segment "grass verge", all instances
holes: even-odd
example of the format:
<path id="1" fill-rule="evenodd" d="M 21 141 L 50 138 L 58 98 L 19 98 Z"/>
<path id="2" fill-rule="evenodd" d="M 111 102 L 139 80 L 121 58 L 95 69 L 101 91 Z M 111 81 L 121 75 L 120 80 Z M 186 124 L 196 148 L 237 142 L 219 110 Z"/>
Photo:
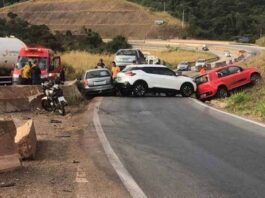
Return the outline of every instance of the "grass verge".
<path id="1" fill-rule="evenodd" d="M 110 68 L 111 63 L 114 59 L 114 54 L 93 54 L 81 51 L 70 51 L 72 52 L 63 53 L 61 57 L 64 65 L 66 66 L 66 76 L 68 80 L 73 80 L 81 77 L 85 70 L 90 69 L 95 67 L 101 57 L 104 61 L 105 65 Z M 182 61 L 187 61 L 192 62 L 198 59 L 208 59 L 216 57 L 216 56 L 212 54 L 193 50 L 173 49 L 169 49 L 162 51 L 156 51 L 148 50 L 151 54 L 157 56 L 162 60 L 169 66 L 175 69 L 178 63 Z"/>
<path id="2" fill-rule="evenodd" d="M 261 82 L 258 85 L 244 89 L 241 91 L 231 95 L 230 97 L 222 100 L 218 100 L 217 102 L 223 103 L 222 107 L 226 110 L 230 112 L 256 119 L 260 121 L 265 121 L 265 80 L 264 82 L 265 76 L 265 53 L 261 53 L 256 56 L 241 64 L 241 65 L 245 67 L 252 66 L 256 66 L 261 74 L 262 78 Z"/>

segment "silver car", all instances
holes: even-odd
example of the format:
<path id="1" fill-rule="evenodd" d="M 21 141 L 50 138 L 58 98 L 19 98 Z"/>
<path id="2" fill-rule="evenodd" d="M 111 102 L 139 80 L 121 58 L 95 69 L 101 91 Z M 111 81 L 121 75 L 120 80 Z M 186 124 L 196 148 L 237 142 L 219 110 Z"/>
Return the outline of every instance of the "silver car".
<path id="1" fill-rule="evenodd" d="M 125 68 L 127 65 L 138 64 L 144 64 L 146 62 L 144 54 L 140 51 L 142 50 L 134 49 L 121 49 L 116 52 L 116 53 L 114 61 L 117 63 L 115 64 L 121 68 L 121 70 Z"/>
<path id="2" fill-rule="evenodd" d="M 107 69 L 92 69 L 86 71 L 84 76 L 83 79 L 83 83 L 85 91 L 86 94 L 89 95 L 99 94 L 108 93 L 112 93 L 113 91 L 113 83 L 111 72 Z"/>
<path id="3" fill-rule="evenodd" d="M 186 62 L 181 62 L 177 65 L 177 69 L 180 71 L 190 71 L 191 70 L 191 66 L 189 62 L 185 61 Z"/>

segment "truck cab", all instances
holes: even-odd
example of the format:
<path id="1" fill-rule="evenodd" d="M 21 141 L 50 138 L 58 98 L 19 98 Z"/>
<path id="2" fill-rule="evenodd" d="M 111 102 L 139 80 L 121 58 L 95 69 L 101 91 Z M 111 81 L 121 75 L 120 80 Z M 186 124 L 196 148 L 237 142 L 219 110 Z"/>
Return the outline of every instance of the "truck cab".
<path id="1" fill-rule="evenodd" d="M 25 48 L 21 48 L 18 55 L 18 59 L 13 72 L 13 84 L 21 84 L 21 73 L 24 66 L 30 62 L 32 63 L 36 62 L 41 71 L 41 81 L 45 81 L 49 79 L 56 80 L 54 79 L 60 78 L 60 76 L 63 70 L 63 66 L 61 64 L 61 60 L 59 56 L 55 56 L 55 54 L 51 49 L 43 48 L 33 48 L 23 47 Z"/>

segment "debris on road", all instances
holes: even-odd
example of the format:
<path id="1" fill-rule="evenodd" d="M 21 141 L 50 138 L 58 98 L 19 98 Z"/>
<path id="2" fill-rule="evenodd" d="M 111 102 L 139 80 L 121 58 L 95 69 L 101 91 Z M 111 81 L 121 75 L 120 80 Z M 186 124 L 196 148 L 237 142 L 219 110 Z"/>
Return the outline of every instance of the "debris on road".
<path id="1" fill-rule="evenodd" d="M 30 159 L 28 158 L 34 159 L 36 154 L 37 143 L 37 139 L 34 125 L 33 120 L 30 120 L 20 127 L 17 128 L 17 133 L 15 139 L 15 143 L 16 143 L 18 147 L 18 151 L 21 156 L 22 159 Z"/>
<path id="2" fill-rule="evenodd" d="M 58 120 L 50 120 L 50 123 L 62 123 L 62 121 Z"/>
<path id="3" fill-rule="evenodd" d="M 80 161 L 74 160 L 73 159 L 73 163 L 76 164 L 80 163 Z"/>
<path id="4" fill-rule="evenodd" d="M 0 184 L 0 188 L 11 187 L 15 186 L 17 184 L 13 182 L 9 182 L 7 183 L 3 182 L 1 183 Z"/>

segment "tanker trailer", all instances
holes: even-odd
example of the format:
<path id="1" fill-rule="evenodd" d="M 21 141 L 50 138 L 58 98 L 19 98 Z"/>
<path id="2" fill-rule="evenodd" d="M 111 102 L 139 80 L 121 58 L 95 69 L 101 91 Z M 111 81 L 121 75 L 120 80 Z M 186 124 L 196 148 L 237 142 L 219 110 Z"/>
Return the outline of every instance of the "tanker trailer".
<path id="1" fill-rule="evenodd" d="M 0 37 L 0 85 L 7 84 L 12 84 L 12 72 L 16 63 L 18 59 L 18 54 L 21 48 L 26 47 L 25 43 L 24 43 L 20 40 L 16 38 L 11 36 L 12 37 Z"/>

